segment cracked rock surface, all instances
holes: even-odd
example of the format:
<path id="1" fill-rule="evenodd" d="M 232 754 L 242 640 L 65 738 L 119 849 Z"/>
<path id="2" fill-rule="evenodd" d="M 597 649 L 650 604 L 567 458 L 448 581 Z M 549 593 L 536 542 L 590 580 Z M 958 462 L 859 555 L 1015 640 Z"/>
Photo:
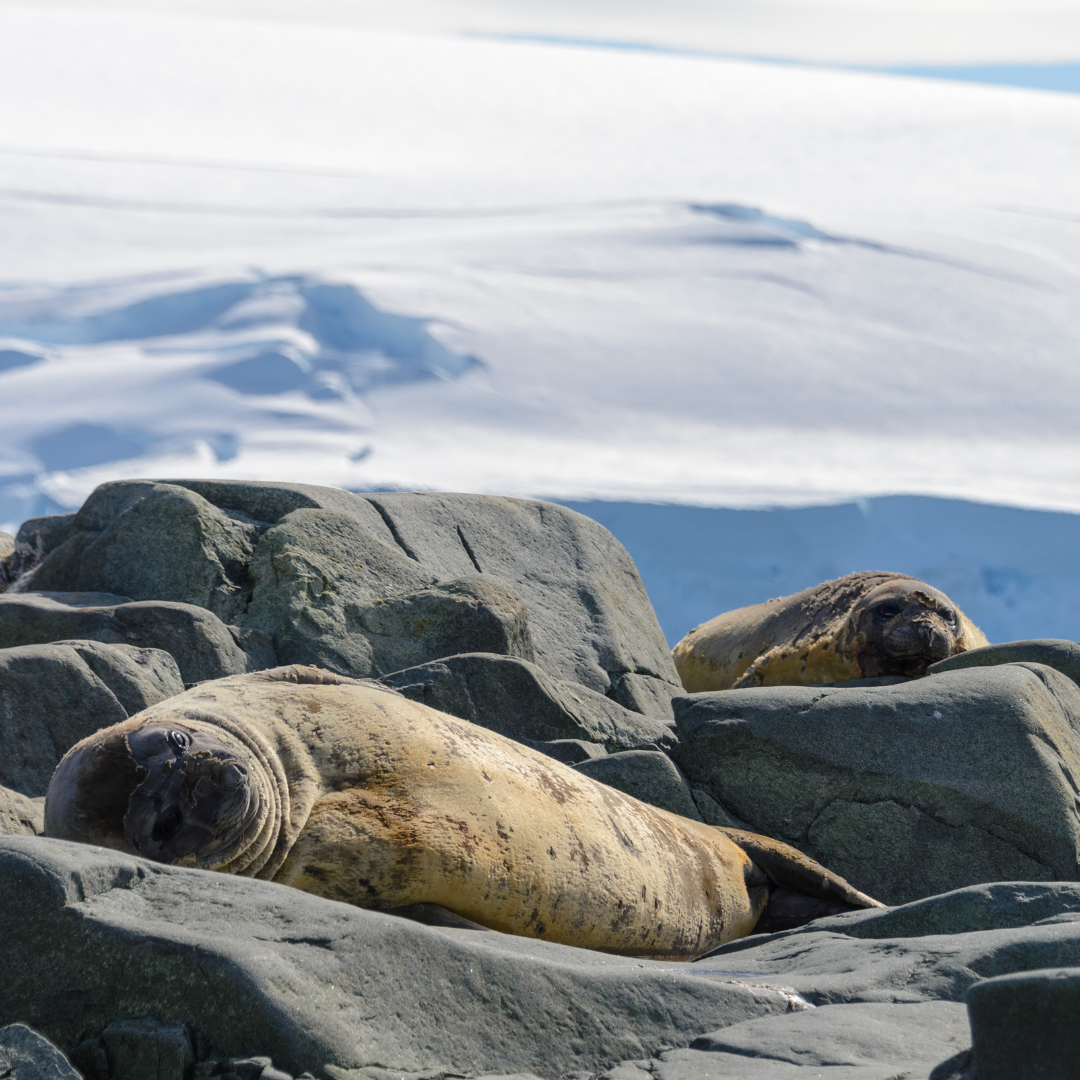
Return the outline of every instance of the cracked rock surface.
<path id="1" fill-rule="evenodd" d="M 695 790 L 704 791 L 724 811 L 758 832 L 788 841 L 885 903 L 901 903 L 969 884 L 1006 880 L 1077 880 L 1080 865 L 1080 688 L 1070 679 L 1044 664 L 1016 663 L 951 671 L 887 687 L 772 687 L 692 695 L 675 699 L 679 744 L 671 752 Z"/>
<path id="2" fill-rule="evenodd" d="M 24 525 L 6 562 L 10 592 L 100 592 L 140 601 L 170 601 L 208 609 L 224 623 L 269 635 L 278 663 L 316 663 L 355 677 L 374 677 L 460 652 L 494 652 L 533 661 L 553 676 L 612 697 L 627 708 L 670 724 L 670 700 L 681 689 L 666 643 L 631 558 L 605 528 L 572 510 L 532 500 L 447 493 L 386 493 L 359 495 L 331 488 L 254 482 L 182 481 L 119 481 L 99 486 L 76 514 L 34 519 Z"/>

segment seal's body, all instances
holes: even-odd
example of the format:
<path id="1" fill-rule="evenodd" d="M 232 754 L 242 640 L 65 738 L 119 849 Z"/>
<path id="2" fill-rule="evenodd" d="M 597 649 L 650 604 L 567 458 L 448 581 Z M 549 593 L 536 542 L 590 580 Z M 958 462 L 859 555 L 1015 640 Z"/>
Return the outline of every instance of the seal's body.
<path id="1" fill-rule="evenodd" d="M 45 806 L 48 835 L 103 844 L 167 862 L 256 876 L 381 911 L 434 904 L 488 928 L 619 953 L 689 958 L 751 932 L 766 904 L 773 881 L 722 831 L 643 804 L 521 744 L 404 698 L 384 687 L 295 666 L 206 683 L 78 743 L 54 774 Z M 814 895 L 833 902 L 829 912 L 876 903 L 783 845 L 759 837 Z"/>
<path id="2" fill-rule="evenodd" d="M 893 573 L 868 572 L 851 574 L 786 597 L 724 613 L 692 630 L 676 645 L 672 655 L 684 687 L 690 692 L 768 685 L 811 685 L 879 675 L 919 676 L 930 664 L 989 642 L 945 594 L 917 579 Z"/>

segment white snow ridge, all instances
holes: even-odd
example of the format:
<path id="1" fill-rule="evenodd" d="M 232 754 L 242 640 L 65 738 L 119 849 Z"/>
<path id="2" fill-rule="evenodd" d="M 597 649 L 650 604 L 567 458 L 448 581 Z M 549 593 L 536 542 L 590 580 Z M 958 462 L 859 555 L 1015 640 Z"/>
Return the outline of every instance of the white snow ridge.
<path id="1" fill-rule="evenodd" d="M 308 276 L 270 276 L 251 273 L 225 277 L 165 276 L 56 288 L 10 286 L 0 291 L 0 377 L 4 377 L 0 496 L 0 520 L 43 507 L 39 492 L 48 491 L 51 478 L 61 495 L 69 474 L 96 476 L 101 471 L 162 467 L 161 459 L 211 451 L 216 462 L 232 462 L 247 439 L 274 438 L 277 431 L 346 440 L 352 462 L 368 457 L 371 447 L 357 443 L 368 415 L 360 397 L 374 388 L 433 379 L 455 379 L 480 363 L 448 348 L 432 337 L 425 320 L 384 312 L 369 302 L 354 285 Z M 25 408 L 34 400 L 51 403 L 44 409 Z"/>

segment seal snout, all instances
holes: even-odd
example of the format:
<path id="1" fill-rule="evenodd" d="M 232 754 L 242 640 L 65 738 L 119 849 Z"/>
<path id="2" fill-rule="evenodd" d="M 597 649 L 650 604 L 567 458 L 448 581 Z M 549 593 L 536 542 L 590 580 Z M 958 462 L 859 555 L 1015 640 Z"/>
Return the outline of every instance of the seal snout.
<path id="1" fill-rule="evenodd" d="M 183 861 L 199 865 L 212 865 L 216 853 L 227 847 L 250 820 L 258 814 L 259 797 L 240 748 L 227 745 L 220 737 L 194 726 L 172 727 L 161 724 L 147 724 L 128 736 L 131 755 L 144 779 L 132 794 L 124 822 L 125 837 L 140 855 L 168 863 Z"/>

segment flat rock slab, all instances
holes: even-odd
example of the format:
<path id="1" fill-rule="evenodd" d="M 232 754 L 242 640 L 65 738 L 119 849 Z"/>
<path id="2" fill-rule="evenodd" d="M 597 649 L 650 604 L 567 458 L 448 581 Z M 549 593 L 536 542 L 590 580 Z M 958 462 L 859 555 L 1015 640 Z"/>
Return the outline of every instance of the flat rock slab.
<path id="1" fill-rule="evenodd" d="M 133 602 L 124 596 L 103 593 L 9 592 L 0 596 L 0 648 L 46 643 L 73 638 L 165 650 L 176 660 L 184 685 L 277 665 L 268 634 L 257 634 L 263 641 L 251 639 L 254 632 L 228 627 L 212 613 L 195 605 L 162 601 Z"/>
<path id="2" fill-rule="evenodd" d="M 46 1038 L 22 1024 L 15 1023 L 0 1028 L 0 1075 L 6 1080 L 82 1080 L 79 1073 L 74 1069 L 63 1053 Z"/>
<path id="3" fill-rule="evenodd" d="M 671 753 L 695 789 L 706 792 L 723 810 L 759 832 L 794 844 L 869 894 L 887 903 L 900 903 L 982 881 L 1080 879 L 1080 814 L 1075 794 L 1080 788 L 1080 687 L 1050 667 L 1031 663 L 956 670 L 891 686 L 850 688 L 772 687 L 692 695 L 675 700 L 680 743 Z"/>
<path id="4" fill-rule="evenodd" d="M 293 1076 L 308 1070 L 322 1077 L 357 1070 L 368 1075 L 519 1073 L 556 1077 L 578 1070 L 595 1072 L 629 1058 L 643 1058 L 728 1024 L 802 1007 L 794 994 L 678 965 L 622 958 L 489 932 L 437 929 L 330 901 L 272 883 L 156 864 L 103 849 L 41 838 L 0 837 L 0 959 L 6 976 L 0 984 L 0 1022 L 25 1022 L 67 1050 L 100 1033 L 117 1018 L 148 1016 L 186 1025 L 230 1057 L 263 1054 Z"/>
<path id="5" fill-rule="evenodd" d="M 746 938 L 729 944 L 694 962 L 693 967 L 716 972 L 740 973 L 739 978 L 782 981 L 816 1005 L 862 1002 L 895 1002 L 964 1001 L 968 989 L 979 980 L 1002 974 L 1080 963 L 1080 884 L 1013 882 L 973 886 L 899 907 L 853 912 L 820 920 L 792 931 Z"/>
<path id="6" fill-rule="evenodd" d="M 939 1063 L 967 1049 L 971 1043 L 966 1009 L 958 1003 L 937 1002 L 916 1004 L 868 1003 L 829 1006 L 765 1020 L 749 1020 L 696 1040 L 691 1048 L 667 1052 L 650 1064 L 649 1073 L 663 1080 L 709 1080 L 718 1076 L 730 1080 L 783 1080 L 788 1077 L 836 1080 L 881 1080 L 926 1078 Z M 619 1069 L 610 1071 L 604 1080 L 641 1080 Z"/>
<path id="7" fill-rule="evenodd" d="M 272 633 L 279 662 L 316 663 L 355 677 L 373 677 L 453 653 L 496 651 L 531 658 L 552 675 L 613 696 L 626 707 L 670 722 L 669 702 L 680 686 L 665 640 L 632 560 L 615 538 L 598 523 L 563 507 L 529 500 L 447 493 L 386 493 L 358 495 L 336 489 L 287 484 L 181 480 L 168 482 L 120 481 L 98 487 L 75 516 L 27 523 L 18 538 L 20 589 L 106 591 L 141 600 L 169 600 L 205 607 L 226 622 Z M 454 592 L 478 592 L 471 603 Z"/>
<path id="8" fill-rule="evenodd" d="M 78 741 L 145 708 L 183 692 L 183 684 L 173 657 L 164 651 L 78 640 L 0 649 L 0 785 L 30 797 L 43 796 L 59 759 Z"/>

